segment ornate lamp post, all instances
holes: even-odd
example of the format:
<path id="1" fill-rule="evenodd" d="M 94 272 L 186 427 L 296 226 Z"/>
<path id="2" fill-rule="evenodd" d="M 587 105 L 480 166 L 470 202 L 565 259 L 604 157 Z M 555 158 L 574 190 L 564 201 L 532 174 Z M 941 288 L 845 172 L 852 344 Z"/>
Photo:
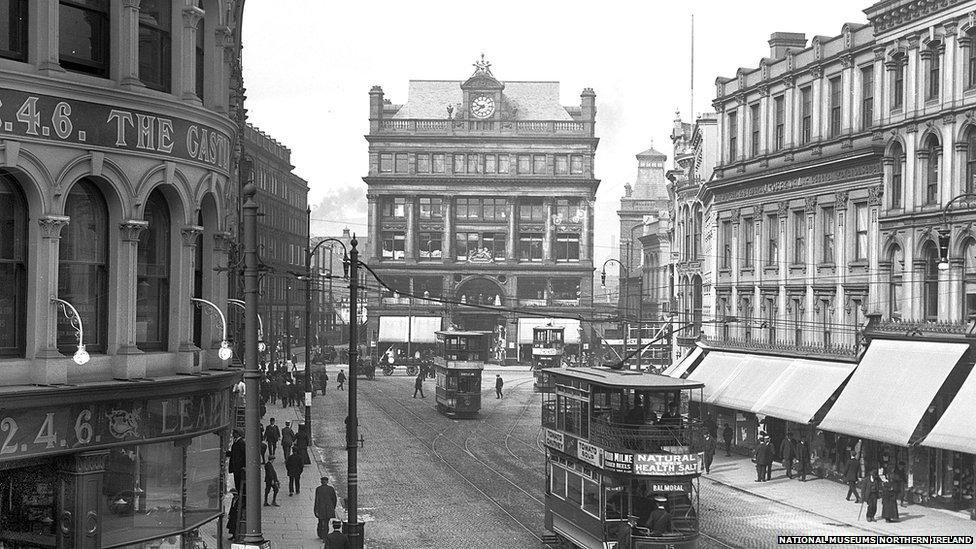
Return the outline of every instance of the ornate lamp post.
<path id="1" fill-rule="evenodd" d="M 942 227 L 937 229 L 940 254 L 940 261 L 937 268 L 944 271 L 950 268 L 948 256 L 951 237 L 951 229 L 949 225 L 949 212 L 953 204 L 963 201 L 976 200 L 976 193 L 966 192 L 953 197 L 944 207 L 942 211 Z"/>
<path id="2" fill-rule="evenodd" d="M 638 321 L 637 340 L 636 342 L 638 351 L 635 358 L 637 369 L 641 370 L 642 341 L 641 343 L 642 315 L 643 310 L 642 305 L 643 300 L 642 295 L 638 295 Z M 606 273 L 606 265 L 612 262 L 616 262 L 624 272 L 627 280 L 629 281 L 630 276 L 628 267 L 615 258 L 609 258 L 604 262 L 601 272 L 601 286 L 605 289 Z M 626 356 L 627 352 L 627 341 L 629 334 L 629 321 L 625 321 L 625 332 L 623 340 L 623 355 Z M 642 293 L 643 278 L 639 278 L 639 293 Z M 625 303 L 628 301 L 625 296 Z M 627 286 L 629 290 L 629 282 Z"/>
<path id="3" fill-rule="evenodd" d="M 257 316 L 258 326 L 258 352 L 263 353 L 266 351 L 267 347 L 263 339 L 263 320 L 259 313 Z M 246 313 L 245 301 L 237 299 L 227 299 L 228 303 L 236 306 Z"/>
<path id="4" fill-rule="evenodd" d="M 222 334 L 222 338 L 218 355 L 220 359 L 225 361 L 230 359 L 234 355 L 227 340 L 227 327 L 226 318 L 223 312 L 214 304 L 206 299 L 191 297 L 190 300 L 198 305 L 203 304 L 207 305 L 213 309 L 217 313 L 221 320 Z"/>

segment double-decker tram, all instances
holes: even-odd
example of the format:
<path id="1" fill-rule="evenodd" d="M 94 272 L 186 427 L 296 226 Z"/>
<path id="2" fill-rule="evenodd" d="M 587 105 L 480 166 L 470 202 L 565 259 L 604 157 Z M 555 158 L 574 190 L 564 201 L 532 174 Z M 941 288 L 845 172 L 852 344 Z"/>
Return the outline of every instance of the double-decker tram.
<path id="1" fill-rule="evenodd" d="M 699 536 L 699 480 L 703 462 L 703 430 L 701 417 L 688 411 L 688 403 L 693 392 L 702 390 L 704 383 L 606 367 L 588 368 L 569 367 L 550 371 L 555 391 L 544 396 L 542 420 L 546 447 L 545 527 L 568 546 L 589 549 L 613 549 L 619 546 L 636 549 L 696 548 Z"/>
<path id="2" fill-rule="evenodd" d="M 565 328 L 561 326 L 554 326 L 551 322 L 544 326 L 533 327 L 532 362 L 532 367 L 535 379 L 534 386 L 534 392 L 550 393 L 553 388 L 552 379 L 549 374 L 548 369 L 561 367 L 564 350 L 564 334 Z"/>
<path id="3" fill-rule="evenodd" d="M 433 359 L 436 375 L 436 407 L 441 413 L 453 417 L 470 417 L 478 414 L 481 404 L 481 392 L 482 370 L 490 355 L 490 347 L 494 333 L 490 331 L 437 331 L 437 337 L 443 342 L 442 346 L 443 354 Z"/>

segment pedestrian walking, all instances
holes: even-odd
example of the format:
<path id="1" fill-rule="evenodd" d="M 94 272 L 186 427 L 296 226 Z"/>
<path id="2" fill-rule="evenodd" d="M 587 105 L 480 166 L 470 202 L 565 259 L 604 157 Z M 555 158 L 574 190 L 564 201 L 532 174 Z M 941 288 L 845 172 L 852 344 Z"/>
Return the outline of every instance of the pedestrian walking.
<path id="1" fill-rule="evenodd" d="M 763 442 L 767 448 L 766 457 L 764 464 L 764 481 L 768 481 L 771 480 L 772 470 L 775 454 L 775 449 L 771 443 L 771 440 L 769 436 L 764 436 Z"/>
<path id="2" fill-rule="evenodd" d="M 325 396 L 329 378 L 327 371 L 323 367 L 323 369 L 319 377 L 322 395 Z"/>
<path id="3" fill-rule="evenodd" d="M 877 509 L 877 503 L 880 493 L 881 485 L 876 468 L 867 472 L 862 482 L 862 491 L 863 501 L 867 503 L 867 510 L 866 517 L 868 522 L 874 522 Z"/>
<path id="4" fill-rule="evenodd" d="M 499 399 L 503 397 L 503 393 L 502 390 L 504 383 L 503 379 L 501 378 L 500 374 L 496 374 L 495 386 L 496 394 L 496 399 Z"/>
<path id="5" fill-rule="evenodd" d="M 265 472 L 265 481 L 264 506 L 279 506 L 276 501 L 280 488 L 280 484 L 278 476 L 273 464 L 275 457 L 274 455 L 270 455 L 264 466 Z M 272 493 L 272 503 L 269 505 L 268 498 L 269 493 Z"/>
<path id="6" fill-rule="evenodd" d="M 291 422 L 286 420 L 284 429 L 281 432 L 281 443 L 283 455 L 286 460 L 290 453 L 291 448 L 295 441 L 295 434 L 291 427 Z"/>
<path id="7" fill-rule="evenodd" d="M 350 543 L 347 536 L 341 530 L 341 521 L 337 519 L 332 519 L 330 522 L 330 531 L 325 539 L 324 549 L 349 549 Z"/>
<path id="8" fill-rule="evenodd" d="M 341 371 L 337 374 L 337 378 L 338 390 L 344 390 L 343 385 L 344 387 L 344 383 L 346 380 L 346 376 L 343 370 L 339 370 Z"/>
<path id="9" fill-rule="evenodd" d="M 806 441 L 801 439 L 797 445 L 796 449 L 797 471 L 801 482 L 805 482 L 809 467 L 809 450 Z"/>
<path id="10" fill-rule="evenodd" d="M 716 449 L 716 442 L 711 433 L 706 430 L 704 437 L 704 466 L 706 474 L 710 472 L 710 466 L 713 460 Z"/>
<path id="11" fill-rule="evenodd" d="M 287 457 L 285 462 L 286 466 L 286 472 L 289 478 L 289 496 L 300 493 L 300 480 L 304 467 L 304 463 L 302 458 L 297 451 Z"/>
<path id="12" fill-rule="evenodd" d="M 244 493 L 235 488 L 230 490 L 232 497 L 232 502 L 228 512 L 227 526 L 226 527 L 231 538 L 236 537 L 240 516 L 240 503 Z"/>
<path id="13" fill-rule="evenodd" d="M 780 456 L 785 469 L 787 478 L 792 479 L 793 477 L 792 473 L 794 457 L 795 457 L 795 442 L 792 433 L 788 432 L 786 438 L 781 442 L 780 449 Z"/>
<path id="14" fill-rule="evenodd" d="M 279 428 L 275 423 L 275 418 L 270 418 L 269 422 L 269 426 L 265 428 L 264 438 L 268 446 L 269 456 L 273 457 L 275 454 L 276 448 L 281 437 L 281 433 Z"/>
<path id="15" fill-rule="evenodd" d="M 754 448 L 753 457 L 757 473 L 757 478 L 754 482 L 763 482 L 767 479 L 765 477 L 766 469 L 766 462 L 769 451 L 769 446 L 765 444 L 765 440 L 761 438 L 755 449 Z"/>
<path id="16" fill-rule="evenodd" d="M 234 440 L 230 450 L 225 453 L 229 460 L 228 465 L 229 471 L 234 477 L 235 488 L 240 492 L 244 484 L 246 457 L 246 450 L 242 432 L 238 429 L 233 429 L 233 436 Z"/>
<path id="17" fill-rule="evenodd" d="M 731 456 L 730 450 L 734 434 L 734 432 L 731 426 L 727 422 L 723 428 L 723 432 L 722 434 L 725 445 L 726 458 Z"/>
<path id="18" fill-rule="evenodd" d="M 306 424 L 299 424 L 297 432 L 295 436 L 295 443 L 293 449 L 293 453 L 297 453 L 301 458 L 304 465 L 308 465 L 311 464 L 307 449 L 310 443 L 309 433 Z"/>
<path id="19" fill-rule="evenodd" d="M 898 498 L 900 501 L 902 507 L 907 507 L 906 498 L 907 488 L 908 482 L 908 478 L 906 470 L 906 466 L 904 461 L 899 461 L 892 474 L 893 480 L 897 483 L 898 493 Z"/>
<path id="20" fill-rule="evenodd" d="M 889 523 L 898 521 L 899 515 L 897 503 L 898 491 L 897 483 L 892 477 L 892 473 L 886 468 L 878 475 L 881 481 L 882 517 Z"/>
<path id="21" fill-rule="evenodd" d="M 851 453 L 845 464 L 843 477 L 846 483 L 848 484 L 849 488 L 846 498 L 849 502 L 852 494 L 853 494 L 855 503 L 860 503 L 860 496 L 857 490 L 857 485 L 860 478 L 860 464 L 855 454 Z"/>
<path id="22" fill-rule="evenodd" d="M 328 484 L 329 478 L 325 476 L 321 477 L 321 484 L 315 489 L 314 510 L 314 516 L 318 519 L 317 530 L 317 536 L 321 539 L 327 539 L 329 529 L 330 521 L 336 517 L 335 509 L 337 502 L 337 496 L 334 488 Z"/>
<path id="23" fill-rule="evenodd" d="M 413 398 L 417 398 L 417 394 L 419 391 L 421 398 L 425 398 L 423 390 L 423 386 L 424 372 L 417 375 L 415 382 L 415 388 Z"/>

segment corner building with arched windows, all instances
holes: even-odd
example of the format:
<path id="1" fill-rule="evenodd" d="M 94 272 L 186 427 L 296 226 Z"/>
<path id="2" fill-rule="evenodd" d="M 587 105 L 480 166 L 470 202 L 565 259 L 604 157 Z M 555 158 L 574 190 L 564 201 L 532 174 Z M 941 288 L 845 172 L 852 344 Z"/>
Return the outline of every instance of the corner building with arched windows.
<path id="1" fill-rule="evenodd" d="M 530 362 L 533 327 L 545 323 L 548 315 L 571 317 L 553 321 L 564 326 L 568 355 L 575 356 L 589 344 L 589 324 L 579 320 L 592 318 L 593 202 L 599 182 L 594 176 L 596 94 L 589 88 L 582 90 L 579 106 L 561 106 L 558 82 L 497 80 L 484 60 L 466 81 L 411 80 L 405 105 L 391 104 L 377 85 L 370 92 L 369 173 L 364 179 L 368 186 L 369 243 L 364 252 L 370 266 L 388 287 L 367 283 L 370 350 L 406 354 L 433 352 L 437 331 L 452 326 L 494 332 L 493 360 Z"/>
<path id="2" fill-rule="evenodd" d="M 208 311 L 195 315 L 189 296 L 207 299 L 226 312 L 228 251 L 238 218 L 235 148 L 240 95 L 229 93 L 239 73 L 241 3 L 228 0 L 10 0 L 0 3 L 0 243 L 0 545 L 9 548 L 62 547 L 151 547 L 154 539 L 204 540 L 212 547 L 218 544 L 223 453 L 234 374 L 216 354 L 224 335 Z M 80 337 L 91 360 L 74 360 Z"/>

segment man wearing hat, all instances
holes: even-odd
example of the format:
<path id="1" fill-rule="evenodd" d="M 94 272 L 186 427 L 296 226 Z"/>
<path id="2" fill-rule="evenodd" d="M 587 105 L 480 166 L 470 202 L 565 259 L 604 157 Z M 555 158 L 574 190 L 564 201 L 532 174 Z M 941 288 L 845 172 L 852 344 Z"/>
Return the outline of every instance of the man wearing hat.
<path id="1" fill-rule="evenodd" d="M 765 481 L 765 474 L 766 462 L 769 451 L 769 447 L 765 442 L 765 437 L 760 437 L 757 445 L 754 451 L 754 458 L 757 475 L 755 482 L 761 482 Z"/>
<path id="2" fill-rule="evenodd" d="M 347 549 L 350 547 L 348 537 L 341 530 L 341 521 L 337 519 L 331 519 L 331 530 L 325 539 L 324 549 Z"/>
<path id="3" fill-rule="evenodd" d="M 328 484 L 328 477 L 324 475 L 321 479 L 321 485 L 315 489 L 314 514 L 318 521 L 317 534 L 320 539 L 326 540 L 329 533 L 329 527 L 330 521 L 336 517 L 335 509 L 337 502 L 337 496 L 334 488 Z"/>
<path id="4" fill-rule="evenodd" d="M 245 478 L 246 450 L 243 434 L 240 429 L 233 429 L 233 436 L 234 440 L 230 450 L 225 453 L 229 459 L 228 468 L 234 478 L 235 488 L 240 491 L 244 483 Z"/>
<path id="5" fill-rule="evenodd" d="M 647 521 L 646 526 L 650 531 L 652 535 L 660 535 L 671 531 L 671 514 L 665 508 L 667 499 L 664 495 L 658 494 L 653 497 L 656 507 L 649 516 Z"/>
<path id="6" fill-rule="evenodd" d="M 287 459 L 290 454 L 290 450 L 295 441 L 295 434 L 291 427 L 291 422 L 286 420 L 284 429 L 281 430 L 281 444 L 284 457 Z"/>

